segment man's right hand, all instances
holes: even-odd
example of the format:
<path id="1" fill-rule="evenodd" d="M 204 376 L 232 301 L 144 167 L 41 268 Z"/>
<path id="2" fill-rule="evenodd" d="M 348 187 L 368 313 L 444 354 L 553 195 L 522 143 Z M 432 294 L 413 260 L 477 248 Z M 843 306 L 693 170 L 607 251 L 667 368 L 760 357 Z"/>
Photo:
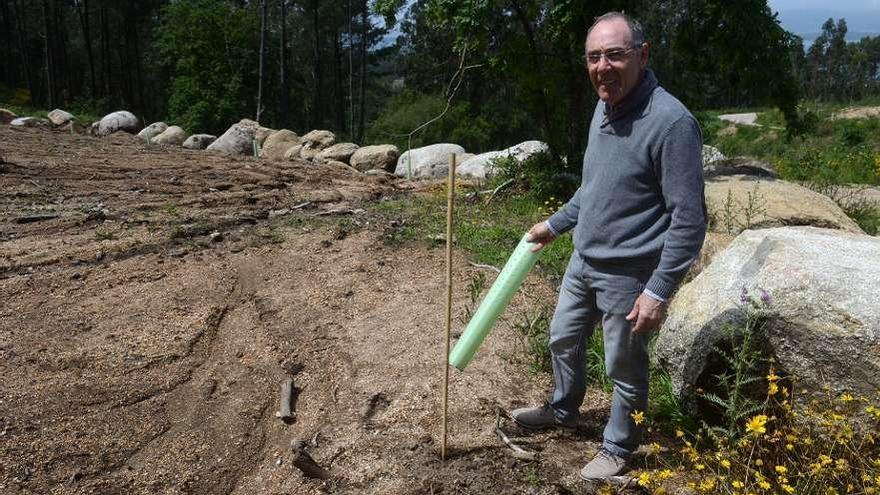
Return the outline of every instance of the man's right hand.
<path id="1" fill-rule="evenodd" d="M 528 232 L 528 241 L 537 244 L 531 248 L 531 252 L 537 252 L 557 238 L 549 229 L 544 221 L 542 221 L 534 225 Z"/>

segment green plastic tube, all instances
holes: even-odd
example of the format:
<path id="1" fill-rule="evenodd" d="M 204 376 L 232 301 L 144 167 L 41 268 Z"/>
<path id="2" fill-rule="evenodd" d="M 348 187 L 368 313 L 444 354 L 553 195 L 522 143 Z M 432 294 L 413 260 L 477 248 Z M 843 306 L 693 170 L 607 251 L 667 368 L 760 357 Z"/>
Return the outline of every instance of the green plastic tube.
<path id="1" fill-rule="evenodd" d="M 516 292 L 537 260 L 540 252 L 536 253 L 531 251 L 535 244 L 527 241 L 528 233 L 521 240 L 509 258 L 504 267 L 471 319 L 462 335 L 451 352 L 449 359 L 449 364 L 463 371 L 472 359 L 475 353 L 493 327 L 498 318 L 508 305 Z"/>

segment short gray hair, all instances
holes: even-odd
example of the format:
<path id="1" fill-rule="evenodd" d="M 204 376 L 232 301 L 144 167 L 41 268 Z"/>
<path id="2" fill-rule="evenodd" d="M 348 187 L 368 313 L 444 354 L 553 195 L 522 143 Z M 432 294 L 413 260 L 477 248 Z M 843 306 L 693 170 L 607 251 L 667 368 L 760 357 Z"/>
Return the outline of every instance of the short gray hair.
<path id="1" fill-rule="evenodd" d="M 628 26 L 632 34 L 632 42 L 634 48 L 639 48 L 643 43 L 644 45 L 646 39 L 644 30 L 640 22 L 623 12 L 611 11 L 597 17 L 588 30 L 587 37 L 597 25 L 602 21 L 618 19 L 623 20 Z"/>

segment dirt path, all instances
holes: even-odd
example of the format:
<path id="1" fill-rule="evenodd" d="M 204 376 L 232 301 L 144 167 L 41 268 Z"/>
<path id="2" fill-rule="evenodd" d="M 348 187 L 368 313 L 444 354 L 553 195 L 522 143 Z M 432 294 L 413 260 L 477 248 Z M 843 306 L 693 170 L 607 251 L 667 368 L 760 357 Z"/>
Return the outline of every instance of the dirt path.
<path id="1" fill-rule="evenodd" d="M 453 373 L 450 418 L 452 457 L 445 465 L 438 460 L 440 376 L 444 299 L 443 250 L 385 244 L 392 220 L 370 211 L 370 202 L 397 190 L 394 181 L 303 163 L 275 162 L 148 146 L 126 136 L 97 139 L 0 125 L 0 376 L 0 493 L 224 493 L 590 493 L 574 473 L 597 446 L 598 429 L 573 434 L 550 433 L 519 439 L 543 455 L 538 464 L 513 460 L 492 433 L 496 406 L 512 407 L 541 400 L 550 378 L 526 373 L 513 331 L 502 326 L 492 335 L 466 373 Z M 311 481 L 290 465 L 289 443 L 294 437 L 308 441 L 311 455 L 334 474 L 330 481 Z M 297 388 L 296 421 L 287 425 L 274 417 L 280 381 L 292 375 Z M 553 303 L 553 289 L 534 277 L 510 310 L 527 312 L 530 299 Z M 467 304 L 465 285 L 475 271 L 459 253 L 455 259 L 457 313 Z M 594 392 L 588 410 L 601 417 L 606 407 L 604 395 Z M 343 216 L 317 214 L 340 209 L 356 213 Z"/>

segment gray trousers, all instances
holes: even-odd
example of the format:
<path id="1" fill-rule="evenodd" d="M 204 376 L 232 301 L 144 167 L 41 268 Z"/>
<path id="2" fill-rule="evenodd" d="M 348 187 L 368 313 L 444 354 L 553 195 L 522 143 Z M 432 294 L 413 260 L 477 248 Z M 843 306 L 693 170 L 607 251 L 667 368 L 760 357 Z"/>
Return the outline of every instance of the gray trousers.
<path id="1" fill-rule="evenodd" d="M 641 427 L 636 425 L 631 415 L 635 411 L 645 411 L 648 404 L 648 387 L 649 367 L 648 346 L 650 337 L 648 333 L 635 334 L 631 330 L 631 323 L 625 319 L 652 272 L 655 264 L 602 266 L 587 261 L 574 252 L 566 271 L 550 330 L 550 346 L 555 385 L 551 405 L 559 419 L 566 419 L 577 415 L 585 395 L 585 357 L 586 345 L 601 318 L 603 329 L 606 371 L 613 384 L 613 396 L 609 420 L 604 430 L 603 447 L 616 455 L 627 458 L 638 448 L 641 438 Z"/>

